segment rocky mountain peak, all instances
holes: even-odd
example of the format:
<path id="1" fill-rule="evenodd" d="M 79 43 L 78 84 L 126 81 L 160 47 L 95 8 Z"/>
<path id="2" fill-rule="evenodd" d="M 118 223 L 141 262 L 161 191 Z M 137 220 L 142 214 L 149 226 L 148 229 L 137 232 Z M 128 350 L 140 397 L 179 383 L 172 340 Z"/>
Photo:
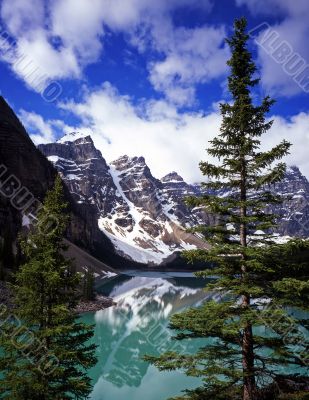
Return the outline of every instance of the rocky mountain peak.
<path id="1" fill-rule="evenodd" d="M 161 188 L 162 183 L 154 177 L 145 161 L 145 157 L 130 157 L 125 155 L 111 163 L 112 169 L 114 169 L 113 175 L 114 179 L 121 188 L 122 191 L 126 197 L 134 206 L 146 208 L 147 211 L 150 212 L 153 218 L 157 215 L 159 203 L 157 200 L 157 191 Z"/>
<path id="2" fill-rule="evenodd" d="M 139 170 L 142 171 L 146 168 L 148 168 L 148 167 L 145 161 L 145 158 L 141 156 L 140 157 L 134 156 L 136 157 L 129 157 L 128 155 L 124 155 L 115 160 L 110 164 L 113 166 L 119 171 L 123 171 L 128 170 L 134 168 L 135 170 Z"/>
<path id="3" fill-rule="evenodd" d="M 99 227 L 112 241 L 119 254 L 140 262 L 160 264 L 174 253 L 196 245 L 205 247 L 205 242 L 197 242 L 195 236 L 185 233 L 184 228 L 200 224 L 215 224 L 215 217 L 199 207 L 189 210 L 184 201 L 186 196 L 202 194 L 200 185 L 190 185 L 175 171 L 166 175 L 160 180 L 153 176 L 143 156 L 133 158 L 125 154 L 108 165 L 100 152 L 96 148 L 90 136 L 75 132 L 66 136 L 56 143 L 38 146 L 61 173 L 70 191 L 79 203 L 96 208 Z M 283 215 L 277 232 L 282 235 L 309 236 L 309 225 L 305 222 L 309 220 L 309 183 L 296 166 L 288 167 L 285 179 L 273 186 L 273 191 L 284 196 L 285 200 L 282 205 L 271 208 L 271 212 Z"/>
<path id="4" fill-rule="evenodd" d="M 286 174 L 282 181 L 279 182 L 274 185 L 274 189 L 276 192 L 285 196 L 293 196 L 294 199 L 304 195 L 308 197 L 309 193 L 309 183 L 307 179 L 301 172 L 297 166 L 291 166 L 286 169 Z"/>
<path id="5" fill-rule="evenodd" d="M 286 173 L 289 174 L 294 174 L 304 176 L 301 173 L 299 168 L 295 165 L 289 165 L 291 166 L 287 166 Z"/>
<path id="6" fill-rule="evenodd" d="M 24 213 L 17 209 L 9 199 L 1 196 L 0 203 L 0 237 L 7 233 L 13 246 L 12 250 L 15 251 L 16 239 L 20 231 L 28 226 L 30 220 L 27 215 L 30 210 L 35 214 L 40 202 L 44 199 L 46 191 L 52 187 L 57 173 L 56 169 L 61 172 L 67 184 L 64 191 L 65 200 L 68 204 L 68 210 L 70 214 L 69 223 L 66 238 L 77 246 L 70 245 L 70 256 L 74 257 L 78 254 L 78 264 L 82 259 L 85 265 L 92 258 L 76 246 L 84 249 L 104 261 L 117 266 L 129 264 L 127 259 L 120 258 L 111 243 L 98 227 L 97 222 L 97 214 L 94 206 L 88 203 L 78 204 L 74 199 L 81 199 L 83 195 L 83 186 L 77 184 L 82 182 L 82 173 L 73 169 L 81 166 L 82 162 L 74 162 L 75 157 L 79 154 L 77 148 L 82 146 L 77 145 L 69 146 L 65 145 L 67 153 L 61 148 L 59 143 L 54 143 L 41 147 L 39 151 L 30 138 L 28 134 L 16 115 L 3 98 L 0 95 L 0 161 L 6 166 L 8 175 L 17 177 L 23 190 Z M 45 150 L 54 159 L 53 163 L 56 167 L 55 169 L 43 154 Z M 80 180 L 76 180 L 76 175 L 80 175 Z M 61 154 L 68 158 L 61 159 Z M 95 174 L 93 169 L 90 175 Z M 83 172 L 88 171 L 84 167 Z M 100 154 L 96 149 L 96 154 Z M 89 166 L 95 164 L 91 162 Z"/>
<path id="7" fill-rule="evenodd" d="M 184 182 L 184 179 L 176 172 L 174 171 L 166 175 L 162 178 L 161 179 L 162 182 L 170 182 L 168 183 L 175 182 Z"/>
<path id="8" fill-rule="evenodd" d="M 302 174 L 300 170 L 297 166 L 294 165 L 292 166 L 287 167 L 286 174 L 284 179 L 287 180 L 291 180 L 296 181 L 303 182 L 307 181 L 306 177 Z"/>
<path id="9" fill-rule="evenodd" d="M 91 141 L 93 143 L 91 136 L 89 134 L 78 131 L 74 131 L 66 134 L 57 141 L 57 143 L 61 143 L 74 142 L 79 139 L 87 139 L 87 141 Z"/>
<path id="10" fill-rule="evenodd" d="M 101 153 L 94 145 L 92 138 L 88 135 L 83 135 L 72 134 L 64 136 L 59 142 L 41 145 L 37 146 L 48 159 L 57 168 L 72 194 L 79 203 L 87 204 L 96 207 L 98 212 L 105 210 L 108 212 L 114 207 L 116 207 L 115 193 L 117 189 L 109 172 L 109 167 L 106 162 Z M 101 197 L 104 193 L 105 199 L 103 202 Z M 108 195 L 112 192 L 112 198 Z"/>
<path id="11" fill-rule="evenodd" d="M 62 141 L 62 139 L 56 143 L 52 143 L 44 145 L 39 145 L 38 147 L 47 157 L 51 157 L 55 156 L 59 158 L 57 160 L 51 159 L 49 160 L 53 162 L 56 161 L 69 161 L 69 164 L 73 162 L 84 163 L 88 168 L 90 163 L 95 163 L 95 160 L 102 160 L 105 164 L 105 168 L 107 168 L 106 163 L 100 151 L 96 149 L 93 142 L 91 137 L 88 135 L 82 137 L 78 137 L 73 140 L 67 141 L 69 140 Z"/>

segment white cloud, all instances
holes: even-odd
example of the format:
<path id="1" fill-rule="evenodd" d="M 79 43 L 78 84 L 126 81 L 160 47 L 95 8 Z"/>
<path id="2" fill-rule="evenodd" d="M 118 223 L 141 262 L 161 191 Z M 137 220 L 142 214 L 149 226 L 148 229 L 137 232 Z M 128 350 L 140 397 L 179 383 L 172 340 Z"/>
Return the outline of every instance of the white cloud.
<path id="1" fill-rule="evenodd" d="M 159 92 L 163 93 L 167 100 L 176 105 L 183 106 L 190 106 L 195 101 L 195 86 L 199 83 L 204 83 L 221 76 L 227 71 L 226 61 L 228 57 L 228 52 L 224 42 L 226 34 L 223 26 L 216 26 L 206 25 L 193 28 L 177 27 L 173 24 L 170 12 L 174 9 L 183 7 L 190 8 L 198 8 L 207 13 L 211 8 L 211 2 L 207 0 L 159 0 L 155 1 L 149 0 L 128 0 L 124 3 L 120 0 L 105 0 L 104 22 L 112 29 L 127 32 L 131 45 L 135 46 L 141 53 L 152 50 L 156 56 L 148 63 L 149 79 L 154 88 Z"/>
<path id="2" fill-rule="evenodd" d="M 287 13 L 291 15 L 300 15 L 308 11 L 308 4 L 307 0 L 283 0 L 285 1 L 279 0 L 236 0 L 236 4 L 240 6 L 241 5 L 246 5 L 249 9 L 252 14 L 257 15 L 255 14 L 274 15 L 279 16 Z"/>
<path id="3" fill-rule="evenodd" d="M 258 47 L 259 60 L 261 67 L 261 81 L 265 89 L 273 95 L 280 95 L 291 96 L 302 92 L 304 88 L 292 79 L 297 76 L 308 64 L 309 60 L 309 50 L 307 40 L 309 33 L 309 27 L 308 23 L 309 13 L 308 0 L 302 0 L 236 0 L 237 5 L 247 5 L 252 15 L 263 15 L 267 16 L 272 15 L 280 18 L 280 22 L 272 25 L 269 30 L 265 29 L 258 35 L 258 43 L 263 43 L 263 38 L 266 38 L 265 34 L 272 32 L 277 36 L 272 40 L 266 41 L 264 45 Z M 297 54 L 304 59 L 304 66 L 296 69 L 294 73 L 290 75 L 285 72 L 284 66 L 288 59 Z M 276 51 L 284 41 L 283 46 L 289 46 L 289 50 L 286 56 L 282 56 L 280 50 Z M 305 76 L 305 80 L 307 76 L 307 94 L 309 90 L 309 68 Z"/>
<path id="4" fill-rule="evenodd" d="M 79 102 L 72 101 L 62 105 L 62 109 L 82 119 L 80 125 L 75 127 L 69 127 L 58 121 L 44 121 L 36 114 L 23 112 L 21 116 L 24 123 L 33 132 L 34 125 L 36 134 L 34 138 L 38 142 L 40 138 L 45 142 L 53 138 L 52 131 L 57 132 L 54 136 L 59 136 L 59 132 L 67 133 L 74 130 L 79 130 L 87 133 L 91 132 L 95 144 L 101 151 L 106 160 L 110 162 L 122 155 L 127 154 L 131 156 L 144 156 L 154 176 L 159 178 L 173 170 L 178 171 L 188 182 L 201 181 L 202 177 L 198 167 L 199 161 L 210 159 L 205 150 L 210 140 L 219 133 L 221 118 L 216 106 L 206 115 L 202 113 L 187 113 L 179 114 L 176 108 L 162 100 L 146 102 L 138 108 L 134 107 L 129 97 L 120 95 L 109 83 L 105 83 L 101 88 L 95 91 L 86 93 L 83 101 Z M 270 132 L 263 136 L 263 147 L 267 149 L 284 139 L 292 142 L 291 155 L 287 157 L 288 164 L 297 164 L 305 175 L 309 178 L 309 159 L 307 153 L 309 142 L 309 114 L 301 113 L 288 120 L 275 115 L 275 122 Z"/>
<path id="5" fill-rule="evenodd" d="M 150 80 L 155 89 L 164 92 L 168 100 L 180 105 L 187 105 L 193 102 L 195 93 L 194 89 L 196 83 L 204 83 L 224 75 L 227 70 L 226 62 L 228 57 L 228 51 L 227 47 L 223 45 L 226 34 L 225 30 L 222 26 L 220 27 L 205 26 L 191 29 L 185 28 L 174 28 L 167 24 L 166 29 L 162 31 L 162 27 L 154 26 L 153 31 L 155 45 L 159 51 L 164 52 L 165 58 L 161 61 L 155 61 L 150 64 Z"/>
<path id="6" fill-rule="evenodd" d="M 225 62 L 227 57 L 227 49 L 222 45 L 225 34 L 223 27 L 205 26 L 194 28 L 175 27 L 172 18 L 172 11 L 183 7 L 200 9 L 207 13 L 211 7 L 211 0 L 125 0 L 92 0 L 90 5 L 89 0 L 51 0 L 47 1 L 37 0 L 30 2 L 26 0 L 2 0 L 1 16 L 9 32 L 16 40 L 16 48 L 1 58 L 11 65 L 12 70 L 32 88 L 38 90 L 50 80 L 68 78 L 79 79 L 83 77 L 83 71 L 86 66 L 99 60 L 102 55 L 105 30 L 105 26 L 115 32 L 122 32 L 132 45 L 137 47 L 140 51 L 152 51 L 151 62 L 148 63 L 149 79 L 154 88 L 165 95 L 168 100 L 179 105 L 189 105 L 194 101 L 196 84 L 209 81 L 222 75 L 226 70 Z"/>
<path id="7" fill-rule="evenodd" d="M 2 55 L 2 59 L 9 63 L 18 77 L 24 80 L 29 87 L 38 91 L 51 80 L 55 79 L 72 78 L 77 79 L 81 78 L 84 67 L 98 60 L 103 49 L 102 38 L 104 33 L 101 8 L 103 0 L 92 0 L 90 7 L 88 0 L 56 0 L 45 2 L 41 0 L 37 0 L 30 2 L 26 0 L 3 0 L 1 6 L 1 17 L 5 24 L 2 28 L 2 37 L 6 36 L 5 29 L 16 42 L 15 46 L 7 49 Z"/>
<path id="8" fill-rule="evenodd" d="M 127 31 L 135 27 L 140 24 L 147 24 L 154 23 L 156 19 L 159 24 L 164 19 L 169 19 L 169 12 L 177 8 L 187 7 L 192 8 L 197 8 L 208 12 L 211 8 L 211 0 L 155 0 L 157 1 L 149 0 L 101 0 L 103 19 L 110 28 L 114 30 Z"/>
<path id="9" fill-rule="evenodd" d="M 19 117 L 24 125 L 31 134 L 31 138 L 36 145 L 44 143 L 50 143 L 55 142 L 58 136 L 66 134 L 76 130 L 75 127 L 67 125 L 61 120 L 44 120 L 42 116 L 34 112 L 29 112 L 23 109 L 21 109 L 19 113 Z M 90 134 L 90 131 L 85 130 Z"/>
<path id="10" fill-rule="evenodd" d="M 270 132 L 264 136 L 264 147 L 270 148 L 270 147 L 275 145 L 283 139 L 285 139 L 293 145 L 290 150 L 290 154 L 285 159 L 288 165 L 294 165 L 298 166 L 303 174 L 309 178 L 309 160 L 308 156 L 309 138 L 309 113 L 302 112 L 288 119 L 279 116 L 275 116 L 273 126 Z"/>
<path id="11" fill-rule="evenodd" d="M 73 49 L 77 58 L 83 66 L 89 63 L 97 61 L 102 51 L 102 38 L 104 34 L 102 17 L 103 11 L 102 1 L 98 0 L 91 0 L 91 5 L 88 0 L 55 0 L 50 3 L 51 31 L 55 37 L 60 37 L 64 47 Z"/>
<path id="12" fill-rule="evenodd" d="M 40 0 L 26 1 L 28 0 L 12 0 L 8 1 L 4 0 L 1 5 L 1 17 L 5 22 L 12 35 L 19 37 L 19 36 L 24 34 L 25 30 L 29 34 L 42 26 L 42 22 L 44 18 L 44 3 Z"/>
<path id="13" fill-rule="evenodd" d="M 52 122 L 45 122 L 41 115 L 39 115 L 33 112 L 28 112 L 22 109 L 19 113 L 19 117 L 24 125 L 31 133 L 31 137 L 35 144 L 45 143 L 49 143 L 55 141 L 55 135 Z"/>
<path id="14" fill-rule="evenodd" d="M 147 65 L 150 82 L 156 90 L 164 95 L 167 100 L 176 105 L 185 106 L 194 103 L 196 85 L 224 76 L 227 69 L 226 62 L 229 52 L 222 42 L 226 34 L 224 27 L 207 24 L 190 28 L 175 25 L 172 16 L 173 11 L 180 8 L 193 8 L 202 10 L 206 20 L 212 5 L 211 0 L 91 0 L 91 6 L 88 0 L 1 0 L 1 17 L 8 31 L 16 41 L 16 48 L 2 57 L 19 77 L 30 87 L 41 92 L 42 85 L 50 80 L 70 78 L 81 79 L 86 66 L 99 60 L 103 53 L 106 27 L 114 33 L 125 33 L 125 38 L 142 53 L 150 51 L 143 56 L 148 57 Z M 236 0 L 237 6 L 246 5 L 253 14 L 279 17 L 279 22 L 272 27 L 278 34 L 280 41 L 286 40 L 291 47 L 293 53 L 298 53 L 308 64 L 309 56 L 309 48 L 306 43 L 309 32 L 308 18 L 309 10 L 307 0 Z M 283 71 L 282 65 L 260 46 L 258 50 L 261 71 L 262 83 L 267 91 L 274 95 L 294 95 L 302 91 L 299 85 Z"/>

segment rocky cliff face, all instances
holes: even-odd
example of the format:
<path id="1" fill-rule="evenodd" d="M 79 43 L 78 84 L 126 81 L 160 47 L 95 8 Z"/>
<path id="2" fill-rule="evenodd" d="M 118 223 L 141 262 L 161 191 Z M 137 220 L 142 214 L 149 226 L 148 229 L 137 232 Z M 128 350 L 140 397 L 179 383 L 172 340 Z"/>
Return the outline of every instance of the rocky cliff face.
<path id="1" fill-rule="evenodd" d="M 143 157 L 133 157 L 123 156 L 113 162 L 108 166 L 100 152 L 96 149 L 90 136 L 85 136 L 80 133 L 76 132 L 66 136 L 56 143 L 38 146 L 41 150 L 60 172 L 70 191 L 78 203 L 88 206 L 94 206 L 97 212 L 98 226 L 112 241 L 119 254 L 128 258 L 142 263 L 157 264 L 170 261 L 173 253 L 195 245 L 206 246 L 201 240 L 194 236 L 185 232 L 184 223 L 190 213 L 183 202 L 183 196 L 185 192 L 193 194 L 195 190 L 193 186 L 188 185 L 179 177 L 181 183 L 185 189 L 177 188 L 174 193 L 171 189 L 172 177 L 161 180 L 154 178 Z"/>
<path id="2" fill-rule="evenodd" d="M 214 218 L 200 209 L 189 210 L 184 203 L 184 197 L 192 195 L 202 195 L 201 186 L 188 184 L 174 171 L 159 180 L 153 176 L 143 157 L 133 157 L 123 156 L 108 165 L 102 155 L 95 147 L 91 137 L 77 132 L 66 136 L 56 143 L 38 146 L 41 150 L 62 174 L 63 178 L 76 201 L 86 207 L 95 207 L 99 227 L 112 241 L 118 253 L 130 259 L 149 264 L 159 264 L 171 261 L 171 255 L 187 248 L 206 245 L 199 238 L 187 233 L 184 228 L 203 223 L 209 224 L 213 223 Z M 296 167 L 290 167 L 284 180 L 272 188 L 275 192 L 283 194 L 285 201 L 280 207 L 274 207 L 270 210 L 281 215 L 281 220 L 278 229 L 278 234 L 303 237 L 309 236 L 309 209 L 308 205 L 309 195 L 309 183 Z"/>
<path id="3" fill-rule="evenodd" d="M 57 170 L 61 173 L 67 187 L 65 195 L 69 205 L 71 221 L 67 234 L 68 239 L 108 264 L 119 267 L 124 265 L 139 266 L 137 263 L 162 265 L 180 261 L 175 256 L 180 250 L 206 245 L 199 238 L 186 232 L 184 228 L 199 224 L 213 224 L 213 217 L 198 208 L 189 211 L 184 202 L 184 197 L 203 194 L 200 186 L 187 184 L 177 172 L 172 172 L 160 179 L 153 176 L 143 157 L 133 157 L 123 156 L 108 165 L 100 151 L 96 149 L 91 137 L 77 132 L 67 135 L 57 142 L 39 146 L 39 151 L 33 144 L 24 128 L 4 99 L 0 96 L 0 171 L 1 183 L 11 175 L 17 178 L 20 188 L 25 187 L 37 201 L 42 201 L 46 190 L 52 186 Z M 290 167 L 284 180 L 274 186 L 272 190 L 283 195 L 285 199 L 282 205 L 270 209 L 281 217 L 277 232 L 281 235 L 309 237 L 309 182 L 301 173 L 297 167 Z M 16 206 L 12 205 L 10 197 L 1 195 L 0 200 L 0 238 L 8 237 L 14 240 L 24 221 Z"/>
<path id="4" fill-rule="evenodd" d="M 23 126 L 5 100 L 0 96 L 0 183 L 3 189 L 3 184 L 8 178 L 10 183 L 6 185 L 7 195 L 0 194 L 0 238 L 6 237 L 10 243 L 13 243 L 13 251 L 15 247 L 15 241 L 18 233 L 21 229 L 23 222 L 27 224 L 27 218 L 23 218 L 21 211 L 24 201 L 29 201 L 31 205 L 34 200 L 41 203 L 47 190 L 52 187 L 57 170 L 36 147 L 31 140 Z M 116 253 L 110 239 L 98 228 L 97 219 L 97 210 L 95 204 L 91 202 L 85 204 L 76 193 L 81 193 L 80 186 L 74 185 L 73 190 L 65 189 L 65 196 L 69 205 L 70 223 L 67 233 L 67 238 L 71 241 L 108 264 L 117 266 L 128 265 L 128 260 L 121 257 Z M 71 156 L 78 161 L 90 158 L 93 148 L 85 143 L 80 147 L 76 144 Z M 14 192 L 27 193 L 25 200 L 21 200 L 23 196 L 19 196 L 20 204 L 14 204 Z M 87 177 L 83 183 L 87 186 L 92 185 L 90 177 L 94 175 L 89 172 L 89 182 Z M 55 144 L 53 151 L 57 153 L 62 151 L 62 147 Z M 89 171 L 97 169 L 91 165 L 95 160 L 89 161 Z M 83 166 L 79 166 L 83 172 L 87 169 Z M 64 167 L 73 170 L 73 165 Z M 61 164 L 57 164 L 57 168 L 61 169 Z M 105 188 L 105 184 L 101 186 Z"/>
<path id="5" fill-rule="evenodd" d="M 90 136 L 84 137 L 80 137 L 74 140 L 76 133 L 70 135 L 68 139 L 73 138 L 73 141 L 66 140 L 58 143 L 54 143 L 46 145 L 41 145 L 38 147 L 63 176 L 72 195 L 78 204 L 93 205 L 97 211 L 104 213 L 109 213 L 116 207 L 125 206 L 124 201 L 119 202 L 116 193 L 117 189 L 109 171 L 110 168 L 101 154 L 94 146 L 93 142 Z"/>
<path id="6" fill-rule="evenodd" d="M 274 192 L 283 196 L 284 202 L 279 206 L 273 208 L 273 212 L 281 216 L 279 221 L 278 232 L 282 235 L 301 237 L 309 237 L 309 183 L 307 179 L 296 166 L 288 167 L 285 178 L 280 182 L 275 184 L 273 188 Z"/>
<path id="7" fill-rule="evenodd" d="M 5 237 L 10 244 L 14 243 L 18 233 L 22 224 L 22 216 L 17 207 L 13 207 L 14 192 L 16 192 L 24 186 L 32 193 L 33 197 L 41 201 L 47 189 L 51 186 L 56 174 L 56 170 L 36 148 L 30 139 L 22 125 L 11 109 L 2 97 L 0 97 L 0 177 L 1 181 L 0 208 L 0 237 L 4 240 Z"/>

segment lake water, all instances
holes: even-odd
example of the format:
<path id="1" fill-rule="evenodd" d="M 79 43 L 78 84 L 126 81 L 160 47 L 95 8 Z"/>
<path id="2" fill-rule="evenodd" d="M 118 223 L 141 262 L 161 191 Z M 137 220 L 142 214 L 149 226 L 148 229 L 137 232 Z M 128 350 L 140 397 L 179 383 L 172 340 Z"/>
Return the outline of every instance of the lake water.
<path id="1" fill-rule="evenodd" d="M 118 305 L 95 313 L 89 313 L 82 316 L 82 321 L 95 325 L 95 335 L 93 339 L 98 346 L 97 353 L 98 363 L 89 373 L 93 381 L 93 389 L 90 400 L 163 400 L 180 394 L 182 390 L 197 387 L 200 383 L 199 379 L 186 377 L 182 372 L 160 372 L 154 367 L 142 360 L 143 354 L 158 355 L 167 350 L 187 353 L 194 352 L 200 347 L 207 344 L 206 340 L 178 341 L 172 340 L 173 332 L 167 328 L 171 315 L 193 306 L 197 306 L 210 296 L 203 290 L 206 282 L 190 273 L 125 271 L 126 273 L 117 276 L 100 285 L 98 291 L 104 295 L 113 297 Z M 290 373 L 305 373 L 299 369 L 292 367 Z M 286 366 L 282 366 L 277 372 L 286 372 Z M 309 338 L 309 332 L 306 331 L 305 337 Z M 292 314 L 300 314 L 295 309 Z"/>
<path id="2" fill-rule="evenodd" d="M 168 329 L 168 322 L 171 315 L 189 307 L 198 305 L 207 295 L 203 289 L 205 282 L 189 273 L 145 273 L 133 271 L 126 271 L 127 275 L 121 275 L 100 286 L 98 290 L 103 294 L 114 298 L 118 306 L 94 313 L 85 314 L 81 319 L 85 322 L 95 324 L 95 334 L 94 341 L 98 346 L 97 350 L 98 364 L 90 371 L 90 375 L 93 380 L 93 391 L 89 399 L 96 400 L 163 400 L 181 393 L 182 389 L 199 386 L 199 379 L 186 377 L 181 372 L 160 372 L 155 368 L 142 360 L 142 356 L 146 354 L 157 355 L 166 350 L 172 350 L 189 352 L 194 350 L 202 343 L 195 341 L 178 342 L 171 339 L 173 332 Z"/>

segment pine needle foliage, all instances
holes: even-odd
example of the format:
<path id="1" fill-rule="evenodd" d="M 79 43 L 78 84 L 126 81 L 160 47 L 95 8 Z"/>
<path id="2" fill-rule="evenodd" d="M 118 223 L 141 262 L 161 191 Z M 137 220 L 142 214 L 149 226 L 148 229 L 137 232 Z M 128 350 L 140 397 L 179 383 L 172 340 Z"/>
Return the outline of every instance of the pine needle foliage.
<path id="1" fill-rule="evenodd" d="M 0 336 L 1 357 L 0 362 L 0 389 L 1 399 L 10 400 L 55 400 L 86 399 L 91 391 L 91 381 L 87 374 L 87 370 L 96 364 L 95 345 L 90 343 L 93 335 L 93 327 L 79 322 L 73 310 L 77 300 L 76 294 L 80 283 L 80 275 L 73 269 L 72 261 L 65 258 L 63 254 L 64 248 L 63 239 L 69 218 L 65 212 L 66 204 L 63 199 L 63 188 L 61 179 L 58 175 L 53 189 L 46 194 L 43 206 L 38 216 L 38 223 L 31 233 L 20 242 L 27 261 L 16 274 L 13 289 L 17 306 L 11 313 L 7 310 L 1 313 Z"/>
<path id="2" fill-rule="evenodd" d="M 263 98 L 259 104 L 255 104 L 253 90 L 259 83 L 256 67 L 248 48 L 249 37 L 246 31 L 247 21 L 243 18 L 235 21 L 233 36 L 226 40 L 231 50 L 231 57 L 228 62 L 231 71 L 227 81 L 232 101 L 221 105 L 222 124 L 219 135 L 210 142 L 207 153 L 219 161 L 215 164 L 208 162 L 200 162 L 200 169 L 208 179 L 204 185 L 206 194 L 201 197 L 188 199 L 188 203 L 193 207 L 199 206 L 217 217 L 213 226 L 199 226 L 192 230 L 203 235 L 206 241 L 212 245 L 210 250 L 193 250 L 185 252 L 186 259 L 193 262 L 198 261 L 213 266 L 197 274 L 204 277 L 217 276 L 207 286 L 206 290 L 221 296 L 220 301 L 214 300 L 205 302 L 201 307 L 185 311 L 172 317 L 170 327 L 176 331 L 176 340 L 195 339 L 205 339 L 205 345 L 194 354 L 165 353 L 158 357 L 146 356 L 146 359 L 162 370 L 182 369 L 187 375 L 201 378 L 202 384 L 194 390 L 186 390 L 183 395 L 173 398 L 193 400 L 263 399 L 262 394 L 268 388 L 277 387 L 278 378 L 295 374 L 308 375 L 308 312 L 308 297 L 309 293 L 308 272 L 308 241 L 296 239 L 283 244 L 276 243 L 273 233 L 278 216 L 267 211 L 270 205 L 281 201 L 280 196 L 274 195 L 271 188 L 284 177 L 287 166 L 280 160 L 289 153 L 290 143 L 284 140 L 268 151 L 261 151 L 261 136 L 268 133 L 273 123 L 266 118 L 274 101 L 269 97 Z M 268 399 L 280 398 L 280 391 L 274 390 Z"/>

